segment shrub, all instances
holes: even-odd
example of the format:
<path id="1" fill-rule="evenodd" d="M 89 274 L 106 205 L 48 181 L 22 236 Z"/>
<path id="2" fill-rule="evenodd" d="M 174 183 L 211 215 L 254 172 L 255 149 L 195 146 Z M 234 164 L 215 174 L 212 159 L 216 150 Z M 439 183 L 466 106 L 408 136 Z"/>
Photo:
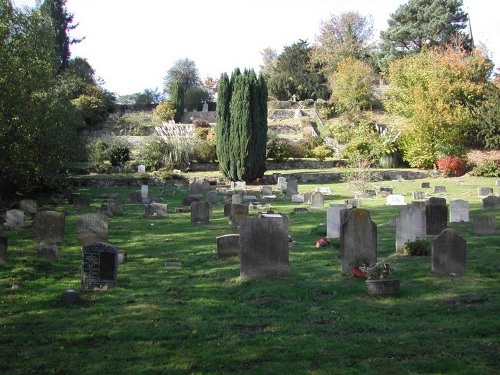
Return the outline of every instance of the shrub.
<path id="1" fill-rule="evenodd" d="M 282 162 L 287 160 L 291 155 L 291 149 L 290 145 L 287 141 L 280 139 L 276 138 L 270 140 L 267 144 L 267 157 L 274 159 L 277 163 Z"/>
<path id="2" fill-rule="evenodd" d="M 87 145 L 88 159 L 91 169 L 96 172 L 104 172 L 107 168 L 105 164 L 109 157 L 109 145 L 102 140 L 98 139 L 91 142 Z"/>
<path id="3" fill-rule="evenodd" d="M 403 254 L 409 256 L 429 256 L 431 253 L 431 245 L 430 241 L 425 240 L 417 238 L 415 241 L 409 241 L 405 243 L 402 249 Z"/>
<path id="4" fill-rule="evenodd" d="M 177 169 L 182 169 L 188 166 L 192 154 L 190 145 L 186 142 L 182 142 L 177 139 L 170 139 L 166 141 L 158 137 L 152 137 L 150 141 L 142 148 L 141 153 L 142 158 L 147 169 L 159 170 L 159 169 L 164 168 L 168 170 Z"/>
<path id="5" fill-rule="evenodd" d="M 455 176 L 459 177 L 465 174 L 467 170 L 465 162 L 460 158 L 454 155 L 452 155 L 438 160 L 437 159 L 436 163 L 438 170 L 442 172 L 445 176 Z"/>
<path id="6" fill-rule="evenodd" d="M 332 157 L 333 155 L 333 150 L 325 144 L 315 147 L 311 152 L 312 156 L 318 160 L 319 161 L 323 161 L 328 157 Z"/>
<path id="7" fill-rule="evenodd" d="M 112 166 L 122 166 L 130 160 L 130 149 L 126 142 L 119 140 L 115 140 L 112 144 L 109 150 L 109 159 Z"/>
<path id="8" fill-rule="evenodd" d="M 202 140 L 206 140 L 210 131 L 210 129 L 208 128 L 201 128 L 197 127 L 195 131 L 195 138 L 198 139 Z"/>
<path id="9" fill-rule="evenodd" d="M 157 105 L 152 115 L 154 120 L 159 121 L 168 121 L 173 120 L 176 112 L 175 104 L 173 102 L 169 101 L 163 101 Z"/>
<path id="10" fill-rule="evenodd" d="M 500 169 L 499 165 L 495 162 L 490 160 L 482 164 L 475 167 L 470 173 L 472 176 L 485 177 L 500 177 Z"/>
<path id="11" fill-rule="evenodd" d="M 210 128 L 210 125 L 208 121 L 206 120 L 200 119 L 196 119 L 192 121 L 196 128 Z"/>
<path id="12" fill-rule="evenodd" d="M 193 156 L 195 160 L 202 163 L 213 162 L 217 160 L 216 148 L 216 144 L 215 139 L 211 139 L 213 140 L 208 140 L 195 143 L 193 150 Z"/>

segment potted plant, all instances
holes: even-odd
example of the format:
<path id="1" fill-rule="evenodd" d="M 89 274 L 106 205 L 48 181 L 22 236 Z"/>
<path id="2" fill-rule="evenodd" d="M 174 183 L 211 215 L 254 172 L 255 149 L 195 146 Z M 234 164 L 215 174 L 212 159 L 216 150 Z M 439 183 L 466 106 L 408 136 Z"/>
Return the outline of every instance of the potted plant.
<path id="1" fill-rule="evenodd" d="M 389 276 L 393 270 L 393 269 L 389 263 L 384 261 L 374 263 L 376 264 L 372 266 L 366 264 L 358 268 L 365 274 L 367 279 L 365 282 L 367 293 L 370 296 L 376 297 L 397 296 L 400 285 L 400 279 L 389 278 Z"/>

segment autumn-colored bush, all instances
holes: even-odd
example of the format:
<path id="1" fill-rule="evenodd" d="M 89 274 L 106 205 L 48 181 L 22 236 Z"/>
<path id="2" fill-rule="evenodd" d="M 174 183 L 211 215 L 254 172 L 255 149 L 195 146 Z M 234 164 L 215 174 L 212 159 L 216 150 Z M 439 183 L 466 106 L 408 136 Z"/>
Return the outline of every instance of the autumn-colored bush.
<path id="1" fill-rule="evenodd" d="M 195 119 L 194 121 L 193 119 L 193 124 L 194 124 L 196 128 L 209 128 L 210 126 L 209 122 L 207 120 L 199 119 Z"/>
<path id="2" fill-rule="evenodd" d="M 460 158 L 454 155 L 452 155 L 443 158 L 436 161 L 437 169 L 447 176 L 461 176 L 465 174 L 467 170 L 465 162 Z"/>

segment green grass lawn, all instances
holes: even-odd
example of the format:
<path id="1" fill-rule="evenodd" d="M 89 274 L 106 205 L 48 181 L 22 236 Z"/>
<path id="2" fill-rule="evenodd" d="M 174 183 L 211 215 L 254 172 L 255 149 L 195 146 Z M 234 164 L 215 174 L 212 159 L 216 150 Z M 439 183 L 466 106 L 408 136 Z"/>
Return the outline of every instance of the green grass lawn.
<path id="1" fill-rule="evenodd" d="M 289 216 L 289 231 L 295 242 L 290 247 L 291 278 L 239 281 L 239 258 L 217 259 L 215 236 L 234 233 L 223 214 L 223 204 L 215 205 L 209 224 L 191 225 L 190 214 L 175 214 L 174 209 L 187 194 L 187 190 L 163 198 L 169 205 L 169 215 L 163 219 L 144 219 L 142 205 L 124 203 L 124 215 L 109 219 L 109 242 L 128 252 L 128 260 L 119 266 L 117 287 L 100 292 L 82 292 L 82 303 L 63 306 L 58 300 L 64 289 L 80 289 L 80 249 L 76 236 L 77 217 L 91 208 L 66 216 L 65 241 L 59 249 L 59 262 L 55 264 L 35 257 L 30 221 L 24 229 L 3 232 L 9 239 L 9 262 L 0 268 L 0 374 L 382 374 L 498 374 L 500 366 L 500 234 L 479 237 L 472 234 L 472 223 L 451 224 L 467 241 L 467 272 L 463 275 L 432 275 L 430 257 L 404 257 L 395 253 L 395 229 L 386 223 L 398 214 L 400 208 L 386 206 L 383 198 L 364 200 L 361 207 L 370 211 L 378 230 L 378 258 L 390 259 L 395 269 L 393 276 L 401 280 L 400 297 L 379 299 L 366 297 L 363 279 L 341 276 L 337 240 L 329 248 L 315 248 L 315 241 L 326 235 L 326 208 L 329 203 L 341 203 L 352 195 L 344 183 L 330 183 L 334 195 L 326 197 L 324 209 L 311 210 L 305 215 L 292 215 L 294 206 L 280 194 L 272 209 Z M 382 185 L 393 185 L 395 194 L 404 194 L 407 202 L 411 202 L 411 191 L 420 190 L 422 180 L 447 187 L 447 200 L 464 199 L 470 201 L 471 217 L 483 212 L 481 202 L 477 195 L 477 186 L 495 186 L 495 179 L 464 177 L 460 179 L 434 179 L 407 181 L 385 181 Z M 118 193 L 126 203 L 128 194 L 139 187 L 80 188 L 79 194 L 97 199 L 102 194 Z M 182 262 L 182 269 L 163 268 L 164 262 Z M 301 192 L 312 190 L 316 184 L 298 184 Z M 72 211 L 72 206 L 57 206 L 58 211 Z M 150 196 L 158 195 L 159 187 L 150 187 Z M 499 216 L 500 210 L 487 212 Z"/>

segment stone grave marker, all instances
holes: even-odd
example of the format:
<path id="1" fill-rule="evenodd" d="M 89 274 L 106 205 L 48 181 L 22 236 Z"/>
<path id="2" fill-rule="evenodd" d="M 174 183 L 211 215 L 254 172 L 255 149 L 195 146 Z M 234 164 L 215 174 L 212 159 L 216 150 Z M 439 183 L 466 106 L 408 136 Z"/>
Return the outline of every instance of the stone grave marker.
<path id="1" fill-rule="evenodd" d="M 272 207 L 271 206 L 270 204 L 266 204 L 258 202 L 251 202 L 249 205 L 249 209 L 256 210 L 261 210 L 259 211 L 268 210 Z"/>
<path id="2" fill-rule="evenodd" d="M 466 270 L 466 242 L 454 229 L 444 229 L 432 242 L 432 271 L 438 274 L 459 273 L 464 273 Z"/>
<path id="3" fill-rule="evenodd" d="M 434 193 L 446 193 L 446 187 L 444 186 L 435 186 L 433 192 Z"/>
<path id="4" fill-rule="evenodd" d="M 144 217 L 149 218 L 164 218 L 166 215 L 168 210 L 168 206 L 167 204 L 157 203 L 152 203 L 150 204 L 144 205 L 145 211 Z"/>
<path id="5" fill-rule="evenodd" d="M 73 195 L 73 189 L 70 187 L 65 187 L 62 191 L 62 195 L 64 199 L 71 200 Z"/>
<path id="6" fill-rule="evenodd" d="M 379 191 L 382 192 L 388 193 L 386 194 L 388 195 L 392 195 L 393 193 L 393 187 L 388 186 L 386 187 L 380 187 Z"/>
<path id="7" fill-rule="evenodd" d="M 500 179 L 498 180 L 496 180 L 496 186 L 500 186 Z"/>
<path id="8" fill-rule="evenodd" d="M 446 198 L 434 197 L 428 197 L 430 198 L 426 200 L 426 205 L 442 205 L 446 206 Z"/>
<path id="9" fill-rule="evenodd" d="M 193 202 L 191 205 L 191 222 L 194 223 L 207 223 L 209 222 L 210 212 L 210 207 L 208 202 Z"/>
<path id="10" fill-rule="evenodd" d="M 50 196 L 52 201 L 55 205 L 60 205 L 64 203 L 64 198 L 62 194 L 54 194 Z"/>
<path id="11" fill-rule="evenodd" d="M 494 196 L 495 195 L 490 195 L 481 200 L 483 204 L 483 209 L 486 210 L 499 209 L 500 207 L 500 197 Z"/>
<path id="12" fill-rule="evenodd" d="M 278 190 L 281 190 L 282 192 L 286 190 L 286 185 L 287 181 L 285 177 L 278 177 L 277 180 L 277 186 Z"/>
<path id="13" fill-rule="evenodd" d="M 232 204 L 230 203 L 226 203 L 224 206 L 224 215 L 225 217 L 229 217 L 231 213 L 231 208 Z"/>
<path id="14" fill-rule="evenodd" d="M 473 217 L 473 231 L 474 235 L 488 235 L 495 234 L 496 230 L 496 222 L 494 216 L 484 215 L 478 215 Z"/>
<path id="15" fill-rule="evenodd" d="M 7 264 L 8 258 L 8 251 L 7 253 L 8 247 L 8 238 L 3 236 L 0 236 L 0 265 L 4 265 Z"/>
<path id="16" fill-rule="evenodd" d="M 62 244 L 64 241 L 65 219 L 65 215 L 62 213 L 54 211 L 40 211 L 35 214 L 33 227 L 35 244 L 42 244 L 53 245 Z"/>
<path id="17" fill-rule="evenodd" d="M 258 200 L 257 197 L 258 196 L 252 195 L 243 195 L 242 198 L 244 202 L 254 202 Z"/>
<path id="18" fill-rule="evenodd" d="M 243 200 L 242 195 L 240 194 L 233 194 L 231 197 L 231 203 L 234 204 L 242 204 Z"/>
<path id="19" fill-rule="evenodd" d="M 132 203 L 141 203 L 142 201 L 142 197 L 141 192 L 130 192 L 128 196 L 129 202 Z"/>
<path id="20" fill-rule="evenodd" d="M 118 248 L 110 244 L 102 242 L 94 242 L 82 246 L 81 275 L 81 283 L 83 288 L 86 289 L 100 288 L 105 286 L 112 287 L 117 286 L 118 254 Z"/>
<path id="21" fill-rule="evenodd" d="M 430 183 L 428 182 L 422 182 L 421 184 L 421 188 L 430 188 Z"/>
<path id="22" fill-rule="evenodd" d="M 262 186 L 261 191 L 261 196 L 263 197 L 268 196 L 272 196 L 273 194 L 272 186 Z"/>
<path id="23" fill-rule="evenodd" d="M 208 112 L 208 103 L 203 103 L 202 108 L 202 112 Z"/>
<path id="24" fill-rule="evenodd" d="M 24 211 L 25 215 L 32 217 L 37 211 L 37 201 L 32 199 L 26 199 L 20 201 L 20 210 Z"/>
<path id="25" fill-rule="evenodd" d="M 412 198 L 415 200 L 423 200 L 427 197 L 426 196 L 425 192 L 419 192 L 415 191 L 413 192 L 412 193 Z"/>
<path id="26" fill-rule="evenodd" d="M 327 210 L 327 238 L 338 238 L 340 235 L 340 228 L 341 222 L 340 218 L 341 218 L 340 212 L 347 209 L 347 204 L 330 204 Z"/>
<path id="27" fill-rule="evenodd" d="M 248 216 L 249 214 L 249 206 L 245 204 L 232 204 L 230 216 L 230 224 L 236 229 L 240 227 Z"/>
<path id="28" fill-rule="evenodd" d="M 493 194 L 493 188 L 489 187 L 479 187 L 478 190 L 478 197 L 484 197 Z"/>
<path id="29" fill-rule="evenodd" d="M 332 194 L 331 189 L 331 187 L 316 187 L 315 190 L 315 192 L 319 192 L 324 195 L 330 195 Z"/>
<path id="30" fill-rule="evenodd" d="M 464 200 L 454 200 L 450 202 L 450 223 L 455 222 L 469 222 L 469 202 Z"/>
<path id="31" fill-rule="evenodd" d="M 308 209 L 304 207 L 299 207 L 301 208 L 294 208 L 294 209 L 293 213 L 296 214 L 306 214 L 308 213 Z"/>
<path id="32" fill-rule="evenodd" d="M 244 223 L 240 228 L 240 276 L 242 281 L 264 277 L 286 277 L 290 276 L 289 262 L 289 247 L 288 224 L 287 219 L 282 216 L 278 215 L 275 217 L 261 217 L 247 218 Z"/>
<path id="33" fill-rule="evenodd" d="M 429 204 L 425 206 L 426 228 L 426 235 L 437 235 L 443 230 L 447 228 L 448 209 L 446 205 L 436 204 Z"/>
<path id="34" fill-rule="evenodd" d="M 104 204 L 102 204 L 101 207 L 94 207 L 93 209 L 93 213 L 99 213 L 104 215 L 108 217 L 108 218 L 113 217 L 113 212 L 112 214 L 111 210 L 108 205 Z"/>
<path id="35" fill-rule="evenodd" d="M 290 199 L 293 195 L 297 195 L 298 193 L 298 181 L 296 180 L 289 180 L 291 181 L 287 181 L 286 193 L 286 197 Z"/>
<path id="36" fill-rule="evenodd" d="M 58 261 L 58 246 L 54 244 L 39 244 L 35 246 L 36 252 L 37 257 L 45 259 L 53 263 L 57 263 Z"/>
<path id="37" fill-rule="evenodd" d="M 216 237 L 217 247 L 217 252 L 218 258 L 225 258 L 235 256 L 240 256 L 239 239 L 239 234 L 227 234 L 229 235 L 224 235 Z"/>
<path id="38" fill-rule="evenodd" d="M 319 191 L 317 191 L 313 193 L 311 197 L 311 208 L 324 208 L 324 199 L 323 194 Z"/>
<path id="39" fill-rule="evenodd" d="M 360 206 L 360 199 L 346 199 L 345 202 L 345 206 L 346 204 L 347 208 L 356 208 Z"/>
<path id="40" fill-rule="evenodd" d="M 6 218 L 5 225 L 7 228 L 14 229 L 20 228 L 24 226 L 24 211 L 17 209 L 14 209 L 6 211 Z"/>
<path id="41" fill-rule="evenodd" d="M 296 195 L 292 195 L 291 198 L 292 203 L 304 203 L 304 195 L 300 194 L 294 194 Z"/>
<path id="42" fill-rule="evenodd" d="M 189 185 L 189 195 L 195 197 L 200 197 L 204 195 L 208 192 L 210 188 L 210 184 L 206 181 L 201 182 L 203 183 L 197 182 L 191 182 Z"/>
<path id="43" fill-rule="evenodd" d="M 88 198 L 83 197 L 74 194 L 72 199 L 73 203 L 73 207 L 76 209 L 85 208 L 90 207 L 91 200 Z"/>
<path id="44" fill-rule="evenodd" d="M 191 206 L 191 204 L 195 202 L 199 202 L 200 200 L 200 198 L 198 197 L 194 197 L 191 196 L 187 197 L 183 197 L 182 200 L 182 206 Z"/>
<path id="45" fill-rule="evenodd" d="M 123 206 L 120 196 L 115 196 L 117 197 L 110 197 L 108 200 L 108 205 L 109 209 L 113 215 L 123 215 Z"/>
<path id="46" fill-rule="evenodd" d="M 367 210 L 361 209 L 355 209 L 345 213 L 341 223 L 340 236 L 341 271 L 343 275 L 350 275 L 354 266 L 358 266 L 360 262 L 372 265 L 376 262 L 377 256 L 377 229 L 376 225 L 371 219 L 370 214 Z"/>
<path id="47" fill-rule="evenodd" d="M 141 198 L 144 199 L 148 198 L 149 190 L 149 189 L 148 185 L 142 185 L 141 188 Z"/>
<path id="48" fill-rule="evenodd" d="M 83 245 L 94 242 L 108 242 L 108 219 L 105 215 L 97 213 L 88 213 L 80 216 L 77 220 L 77 234 L 78 242 Z"/>
<path id="49" fill-rule="evenodd" d="M 138 173 L 146 173 L 146 169 L 145 165 L 138 165 L 137 169 Z"/>
<path id="50" fill-rule="evenodd" d="M 418 239 L 426 239 L 426 225 L 424 212 L 417 205 L 408 205 L 401 208 L 399 215 L 396 218 L 396 252 L 401 253 L 405 242 L 413 242 Z"/>
<path id="51" fill-rule="evenodd" d="M 386 204 L 389 205 L 405 205 L 404 196 L 405 195 L 397 195 L 391 194 L 387 196 L 386 200 Z"/>
<path id="52" fill-rule="evenodd" d="M 426 202 L 424 201 L 413 201 L 411 204 L 414 206 L 418 207 L 421 211 L 425 212 L 425 210 Z"/>
<path id="53" fill-rule="evenodd" d="M 311 204 L 311 199 L 313 192 L 307 192 L 303 194 L 304 202 L 306 204 Z"/>
<path id="54" fill-rule="evenodd" d="M 246 182 L 244 181 L 234 181 L 232 182 L 231 183 L 231 189 L 234 190 L 238 190 L 245 191 L 246 189 Z"/>
<path id="55" fill-rule="evenodd" d="M 207 193 L 207 202 L 210 204 L 214 204 L 218 203 L 218 199 L 219 195 L 217 191 L 210 191 L 208 192 Z"/>

